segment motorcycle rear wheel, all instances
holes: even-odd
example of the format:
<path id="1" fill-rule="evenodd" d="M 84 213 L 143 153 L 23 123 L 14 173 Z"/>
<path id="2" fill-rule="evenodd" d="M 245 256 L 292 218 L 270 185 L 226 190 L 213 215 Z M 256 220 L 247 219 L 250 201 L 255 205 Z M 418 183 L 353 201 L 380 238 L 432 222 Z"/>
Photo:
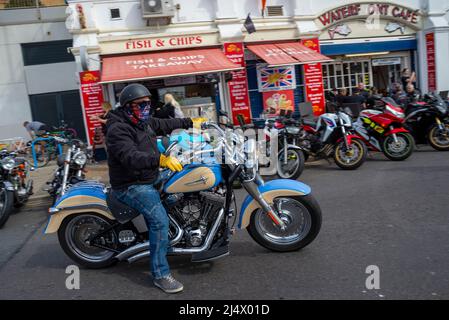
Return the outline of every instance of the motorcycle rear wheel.
<path id="1" fill-rule="evenodd" d="M 270 250 L 278 252 L 287 252 L 300 250 L 312 242 L 318 234 L 321 228 L 321 220 L 322 222 L 321 210 L 317 202 L 311 194 L 306 196 L 298 197 L 287 196 L 274 199 L 274 205 L 283 221 L 287 224 L 287 230 L 282 230 L 274 224 L 274 223 L 262 209 L 257 209 L 252 215 L 247 230 L 249 234 L 259 245 Z"/>
<path id="2" fill-rule="evenodd" d="M 386 137 L 383 142 L 383 152 L 385 156 L 389 159 L 393 161 L 401 161 L 406 159 L 410 157 L 413 152 L 414 148 L 414 139 L 410 134 L 406 133 L 397 133 L 396 135 L 399 143 L 404 147 L 402 152 L 394 152 L 394 143 L 395 145 L 394 139 L 392 135 Z"/>
<path id="3" fill-rule="evenodd" d="M 446 133 L 441 133 L 440 130 L 437 125 L 435 125 L 429 130 L 428 137 L 429 144 L 436 150 L 439 151 L 449 151 L 449 124 L 444 124 L 446 131 Z"/>
<path id="4" fill-rule="evenodd" d="M 64 219 L 58 231 L 58 237 L 60 245 L 66 254 L 75 262 L 87 268 L 96 269 L 109 267 L 117 262 L 116 253 L 108 250 L 99 248 L 88 244 L 86 240 L 100 231 L 112 226 L 113 222 L 101 215 L 94 213 L 80 213 L 82 214 L 71 215 Z M 116 246 L 118 243 L 118 237 L 115 231 L 112 230 L 101 237 L 103 242 L 108 242 L 108 245 Z"/>
<path id="5" fill-rule="evenodd" d="M 13 191 L 10 191 L 6 190 L 4 186 L 0 186 L 0 228 L 4 225 L 9 218 L 10 215 L 13 209 L 14 201 L 14 195 Z"/>
<path id="6" fill-rule="evenodd" d="M 354 170 L 358 168 L 365 162 L 367 155 L 367 148 L 365 144 L 362 140 L 353 138 L 350 150 L 346 150 L 345 151 L 346 147 L 344 142 L 339 143 L 335 148 L 334 155 L 334 160 L 337 165 L 342 169 L 347 170 Z M 355 159 L 349 159 L 349 161 L 345 160 L 346 155 L 347 156 Z M 352 154 L 348 153 L 356 152 L 355 158 Z"/>

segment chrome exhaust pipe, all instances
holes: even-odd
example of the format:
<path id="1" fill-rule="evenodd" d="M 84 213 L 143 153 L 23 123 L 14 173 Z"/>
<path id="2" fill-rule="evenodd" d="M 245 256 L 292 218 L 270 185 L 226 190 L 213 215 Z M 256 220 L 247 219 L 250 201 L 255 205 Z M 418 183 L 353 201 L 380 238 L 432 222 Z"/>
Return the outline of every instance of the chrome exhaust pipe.
<path id="1" fill-rule="evenodd" d="M 207 250 L 210 246 L 214 237 L 223 218 L 224 214 L 224 208 L 219 211 L 218 217 L 211 229 L 207 237 L 203 246 L 196 248 L 190 248 L 186 249 L 180 248 L 175 248 L 168 254 L 191 254 L 201 252 Z M 146 250 L 137 253 L 133 255 L 128 255 L 127 261 L 130 263 L 133 263 L 144 258 L 148 258 L 150 254 L 150 250 Z M 127 249 L 129 250 L 133 248 Z"/>
<path id="2" fill-rule="evenodd" d="M 128 259 L 128 258 L 136 255 L 143 251 L 149 251 L 149 241 L 145 241 L 147 242 L 137 244 L 131 247 L 120 253 L 116 256 L 117 259 L 121 261 Z M 176 245 L 182 238 L 184 233 L 184 232 L 176 221 L 171 217 L 169 217 L 171 221 L 175 226 L 177 230 L 177 233 L 175 237 L 171 240 L 169 245 L 172 246 Z"/>

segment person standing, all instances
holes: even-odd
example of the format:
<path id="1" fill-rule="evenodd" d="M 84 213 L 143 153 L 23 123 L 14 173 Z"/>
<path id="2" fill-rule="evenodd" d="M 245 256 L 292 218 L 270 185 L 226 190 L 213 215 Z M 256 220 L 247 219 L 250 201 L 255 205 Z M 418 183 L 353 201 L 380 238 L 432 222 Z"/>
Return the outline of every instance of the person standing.
<path id="1" fill-rule="evenodd" d="M 404 88 L 405 90 L 409 84 L 415 85 L 416 81 L 416 73 L 414 72 L 409 72 L 411 71 L 407 68 L 404 68 L 402 72 L 401 80 L 403 89 Z"/>
<path id="2" fill-rule="evenodd" d="M 365 99 L 365 103 L 366 101 L 370 95 L 370 94 L 369 90 L 367 90 L 364 83 L 362 82 L 360 82 L 357 87 L 357 90 L 359 94 L 360 95 Z"/>
<path id="3" fill-rule="evenodd" d="M 164 105 L 162 106 L 156 106 L 152 111 L 152 116 L 156 118 L 163 119 L 184 118 L 183 112 L 181 111 L 179 103 L 176 101 L 172 94 L 167 93 L 164 97 Z"/>

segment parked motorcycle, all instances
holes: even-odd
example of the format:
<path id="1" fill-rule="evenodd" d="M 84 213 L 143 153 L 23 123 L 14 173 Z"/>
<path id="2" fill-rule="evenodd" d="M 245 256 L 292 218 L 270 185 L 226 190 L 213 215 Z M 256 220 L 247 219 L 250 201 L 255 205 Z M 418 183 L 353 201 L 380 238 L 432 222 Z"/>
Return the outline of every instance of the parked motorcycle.
<path id="1" fill-rule="evenodd" d="M 335 113 L 326 113 L 319 116 L 317 121 L 306 119 L 301 120 L 303 124 L 300 136 L 299 145 L 306 153 L 306 159 L 310 156 L 319 159 L 328 159 L 332 156 L 336 164 L 341 168 L 347 170 L 352 170 L 356 169 L 362 165 L 366 159 L 367 153 L 367 148 L 363 140 L 359 135 L 352 132 L 352 122 L 350 116 L 340 110 Z"/>
<path id="2" fill-rule="evenodd" d="M 277 130 L 278 143 L 277 168 L 277 173 L 280 178 L 297 180 L 302 173 L 305 167 L 305 157 L 302 148 L 298 146 L 297 142 L 299 138 L 300 130 L 298 121 L 287 118 L 280 118 L 271 121 L 267 119 L 265 129 L 267 140 L 270 140 L 272 130 Z M 270 148 L 267 148 L 267 157 L 270 158 Z"/>
<path id="3" fill-rule="evenodd" d="M 224 151 L 221 162 L 207 164 L 193 163 L 185 165 L 181 172 L 162 171 L 161 178 L 154 186 L 161 192 L 161 200 L 169 216 L 170 224 L 169 230 L 170 254 L 187 254 L 192 256 L 192 261 L 206 261 L 224 256 L 229 253 L 228 244 L 234 231 L 234 225 L 237 215 L 233 206 L 235 199 L 233 191 L 233 180 L 239 180 L 248 194 L 242 204 L 238 220 L 238 227 L 247 230 L 252 238 L 262 246 L 273 251 L 285 252 L 301 249 L 313 241 L 319 232 L 321 224 L 321 209 L 312 195 L 310 187 L 298 181 L 282 179 L 265 182 L 258 173 L 257 148 L 254 140 L 244 141 L 242 137 L 233 132 L 227 132 L 214 123 L 204 123 L 203 128 L 212 129 L 219 134 L 214 141 L 214 152 Z M 68 189 L 49 210 L 51 214 L 45 233 L 58 233 L 59 242 L 67 255 L 79 264 L 92 268 L 106 267 L 118 261 L 126 260 L 132 262 L 149 256 L 148 232 L 143 216 L 116 199 L 103 184 L 87 181 L 76 184 Z M 168 155 L 178 142 L 173 142 L 164 153 Z M 211 149 L 206 149 L 205 153 L 210 153 Z M 244 151 L 240 148 L 244 142 Z"/>
<path id="4" fill-rule="evenodd" d="M 425 144 L 429 143 L 435 150 L 442 151 L 449 151 L 449 115 L 448 108 L 444 100 L 437 93 L 430 93 L 425 95 L 423 102 L 411 104 L 407 105 L 404 111 L 406 127 L 413 135 L 417 144 Z"/>
<path id="5" fill-rule="evenodd" d="M 57 168 L 54 173 L 52 181 L 47 182 L 48 187 L 47 190 L 53 200 L 53 204 L 56 202 L 57 198 L 65 194 L 66 190 L 71 186 L 85 180 L 85 167 L 89 157 L 87 152 L 84 149 L 84 143 L 77 140 L 73 140 L 71 145 L 64 154 L 59 155 L 57 159 Z"/>
<path id="6" fill-rule="evenodd" d="M 389 159 L 395 161 L 405 160 L 413 153 L 414 147 L 414 139 L 407 129 L 404 128 L 404 115 L 400 106 L 396 104 L 392 98 L 386 97 L 380 99 L 387 111 L 382 111 L 371 109 L 362 110 L 353 125 L 354 130 L 362 137 L 369 149 L 383 153 Z"/>
<path id="7" fill-rule="evenodd" d="M 18 157 L 15 152 L 9 152 L 3 149 L 0 153 L 0 228 L 4 225 L 8 219 L 13 209 L 22 207 L 33 193 L 33 179 L 27 179 L 28 173 L 32 168 L 29 162 L 24 157 Z"/>

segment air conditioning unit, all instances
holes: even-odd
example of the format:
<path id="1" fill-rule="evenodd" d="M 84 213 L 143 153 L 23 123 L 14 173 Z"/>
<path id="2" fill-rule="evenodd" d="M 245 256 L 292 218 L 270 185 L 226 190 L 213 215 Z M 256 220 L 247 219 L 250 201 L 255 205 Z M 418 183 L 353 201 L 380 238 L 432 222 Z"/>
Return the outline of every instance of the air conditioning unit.
<path id="1" fill-rule="evenodd" d="M 141 0 L 142 14 L 143 18 L 149 19 L 150 18 L 169 18 L 174 16 L 175 12 L 175 7 L 172 0 Z"/>

